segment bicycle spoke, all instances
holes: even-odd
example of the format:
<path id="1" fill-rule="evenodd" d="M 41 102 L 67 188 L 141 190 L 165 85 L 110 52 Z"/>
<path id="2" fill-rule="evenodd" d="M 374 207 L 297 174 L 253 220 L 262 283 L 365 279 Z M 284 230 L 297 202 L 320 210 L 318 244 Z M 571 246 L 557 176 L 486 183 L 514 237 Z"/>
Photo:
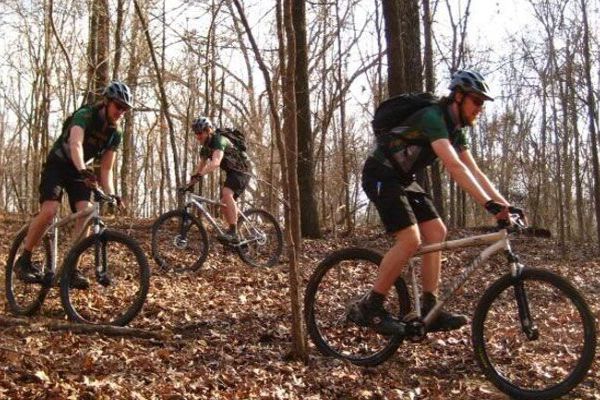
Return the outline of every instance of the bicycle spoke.
<path id="1" fill-rule="evenodd" d="M 590 349 L 589 335 L 595 330 L 589 326 L 590 317 L 587 312 L 582 299 L 560 286 L 561 279 L 557 277 L 546 279 L 535 277 L 526 278 L 522 280 L 522 290 L 509 284 L 499 289 L 489 303 L 485 320 L 479 322 L 482 328 L 477 328 L 474 321 L 474 345 L 484 348 L 486 360 L 483 367 L 488 366 L 491 377 L 502 387 L 513 387 L 519 395 L 521 391 L 537 393 L 531 398 L 547 393 L 563 391 L 575 385 L 584 375 L 587 367 Z M 536 330 L 533 335 L 525 317 L 528 313 Z M 519 293 L 521 313 L 515 292 Z"/>
<path id="2" fill-rule="evenodd" d="M 324 354 L 347 359 L 355 363 L 365 365 L 374 365 L 382 362 L 394 353 L 402 339 L 379 335 L 370 329 L 358 326 L 348 320 L 346 314 L 348 305 L 357 299 L 370 289 L 378 268 L 378 261 L 366 257 L 374 253 L 365 250 L 365 254 L 344 253 L 345 250 L 340 252 L 340 256 L 330 258 L 322 263 L 309 282 L 305 302 L 307 325 L 314 343 Z M 402 315 L 408 311 L 408 296 L 405 290 L 399 292 L 391 290 L 385 306 L 393 315 Z"/>
<path id="3" fill-rule="evenodd" d="M 164 214 L 158 218 L 153 227 L 152 244 L 152 255 L 157 264 L 162 268 L 168 268 L 176 270 L 191 269 L 195 270 L 201 267 L 208 254 L 208 238 L 206 232 L 197 219 L 188 214 L 187 215 L 181 210 L 174 210 Z"/>
<path id="4" fill-rule="evenodd" d="M 148 273 L 146 261 L 141 251 L 132 246 L 131 239 L 118 236 L 103 237 L 100 239 L 89 240 L 86 246 L 80 246 L 75 269 L 89 282 L 89 288 L 81 289 L 70 287 L 68 291 L 68 306 L 77 320 L 95 324 L 114 324 L 118 325 L 128 322 L 136 315 L 144 301 L 148 284 Z"/>
<path id="5" fill-rule="evenodd" d="M 278 223 L 273 216 L 262 210 L 249 210 L 245 213 L 246 219 L 242 218 L 238 221 L 238 234 L 240 238 L 240 243 L 237 248 L 241 258 L 251 265 L 258 267 L 268 267 L 277 263 L 281 254 L 283 242 L 282 233 Z"/>

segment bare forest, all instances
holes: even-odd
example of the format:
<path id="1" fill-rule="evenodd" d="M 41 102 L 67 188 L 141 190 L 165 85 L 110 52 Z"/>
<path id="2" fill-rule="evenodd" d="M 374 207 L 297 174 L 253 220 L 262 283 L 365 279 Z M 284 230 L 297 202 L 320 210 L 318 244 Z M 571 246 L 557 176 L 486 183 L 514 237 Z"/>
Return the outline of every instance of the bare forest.
<path id="1" fill-rule="evenodd" d="M 600 67 L 600 0 L 530 0 L 486 2 L 502 22 L 502 39 L 492 44 L 474 0 L 320 0 L 4 0 L 0 1 L 0 265 L 4 269 L 10 244 L 19 226 L 39 210 L 40 171 L 65 119 L 81 106 L 99 100 L 106 84 L 118 78 L 133 90 L 134 106 L 121 123 L 124 139 L 118 151 L 113 184 L 128 206 L 125 214 L 111 222 L 134 235 L 149 253 L 149 226 L 157 216 L 180 205 L 176 189 L 189 180 L 201 154 L 190 125 L 197 116 L 207 116 L 219 126 L 239 128 L 246 135 L 252 178 L 242 200 L 275 216 L 284 230 L 285 247 L 281 263 L 272 269 L 253 269 L 215 248 L 202 271 L 192 274 L 152 277 L 147 303 L 131 328 L 152 333 L 142 338 L 135 332 L 118 337 L 55 330 L 50 321 L 66 321 L 56 300 L 39 315 L 27 320 L 11 317 L 7 310 L 0 317 L 0 398 L 308 398 L 503 398 L 475 369 L 466 333 L 438 336 L 403 352 L 386 367 L 363 369 L 321 356 L 307 338 L 302 316 L 302 297 L 308 276 L 328 251 L 349 244 L 370 244 L 384 251 L 388 245 L 376 211 L 361 189 L 361 167 L 375 140 L 370 124 L 377 104 L 398 93 L 430 91 L 444 97 L 452 73 L 463 68 L 477 69 L 489 79 L 495 97 L 469 131 L 469 146 L 479 165 L 509 201 L 527 211 L 530 225 L 550 232 L 551 237 L 518 247 L 534 265 L 547 255 L 554 269 L 567 274 L 584 293 L 595 315 L 599 317 L 600 187 L 599 135 Z M 454 237 L 493 223 L 491 217 L 452 181 L 437 163 L 420 178 Z M 598 399 L 600 375 L 597 363 L 572 398 Z M 217 200 L 223 179 L 217 172 L 205 177 L 195 191 Z M 510 3 L 526 23 L 512 30 L 503 3 Z M 60 214 L 69 213 L 66 200 Z M 471 311 L 471 302 L 458 304 Z M 490 282 L 478 275 L 482 286 Z"/>

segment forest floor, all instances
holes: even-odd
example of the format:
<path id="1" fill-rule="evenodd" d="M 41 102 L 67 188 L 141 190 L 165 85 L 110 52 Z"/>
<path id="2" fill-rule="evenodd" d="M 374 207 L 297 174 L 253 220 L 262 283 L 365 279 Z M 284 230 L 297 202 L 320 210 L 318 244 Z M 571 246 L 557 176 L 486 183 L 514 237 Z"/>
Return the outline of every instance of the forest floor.
<path id="1" fill-rule="evenodd" d="M 234 254 L 224 252 L 220 245 L 213 243 L 211 254 L 199 272 L 153 274 L 149 294 L 141 314 L 128 326 L 153 333 L 171 334 L 164 340 L 123 337 L 49 330 L 48 323 L 65 320 L 57 290 L 51 291 L 39 314 L 26 320 L 25 324 L 8 324 L 12 317 L 7 308 L 3 288 L 1 293 L 0 336 L 0 398 L 21 399 L 244 399 L 502 399 L 507 398 L 485 379 L 474 359 L 468 326 L 453 332 L 431 334 L 420 344 L 404 343 L 392 358 L 378 367 L 366 368 L 322 356 L 311 343 L 309 364 L 288 360 L 291 347 L 288 267 L 284 262 L 270 269 L 258 269 L 247 266 Z M 572 244 L 562 255 L 553 239 L 528 238 L 514 241 L 513 247 L 527 265 L 547 268 L 569 278 L 584 294 L 597 320 L 600 316 L 600 258 L 593 255 L 593 248 Z M 375 231 L 365 230 L 356 233 L 350 238 L 332 238 L 304 241 L 301 257 L 302 284 L 306 282 L 319 261 L 332 250 L 351 245 L 358 245 L 385 250 L 389 245 L 388 239 Z M 471 315 L 482 290 L 503 272 L 498 259 L 488 267 L 474 273 L 467 283 L 462 296 L 449 304 L 448 308 Z M 600 365 L 597 355 L 592 369 L 584 381 L 565 397 L 571 399 L 600 399 Z M 0 277 L 4 283 L 4 268 L 11 240 L 20 223 L 15 216 L 0 216 Z M 149 256 L 150 221 L 121 221 L 108 224 L 126 230 L 142 243 L 154 272 L 155 265 Z M 446 255 L 444 277 L 450 277 L 460 268 L 461 262 L 472 250 Z M 450 238 L 464 237 L 474 232 L 467 230 L 454 230 Z"/>

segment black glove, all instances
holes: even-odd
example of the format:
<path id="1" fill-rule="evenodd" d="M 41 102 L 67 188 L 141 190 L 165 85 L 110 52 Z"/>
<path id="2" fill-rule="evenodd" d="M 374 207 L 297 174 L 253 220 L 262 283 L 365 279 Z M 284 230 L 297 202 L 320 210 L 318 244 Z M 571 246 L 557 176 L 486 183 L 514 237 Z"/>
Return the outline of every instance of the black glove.
<path id="1" fill-rule="evenodd" d="M 195 174 L 193 174 L 190 179 L 192 180 L 190 181 L 194 183 L 198 181 L 202 178 L 202 175 L 197 173 Z"/>
<path id="2" fill-rule="evenodd" d="M 117 208 L 123 209 L 126 208 L 123 202 L 121 197 L 118 195 L 114 194 L 109 196 L 115 200 Z"/>
<path id="3" fill-rule="evenodd" d="M 80 179 L 82 180 L 86 187 L 91 188 L 89 189 L 94 189 L 98 187 L 98 180 L 96 176 L 93 172 L 93 171 L 86 169 L 83 169 L 79 170 Z"/>
<path id="4" fill-rule="evenodd" d="M 503 210 L 507 207 L 503 205 L 494 201 L 495 200 L 490 200 L 486 202 L 484 206 L 487 211 L 491 214 L 495 216 L 503 211 Z"/>
<path id="5" fill-rule="evenodd" d="M 509 213 L 519 215 L 520 218 L 525 218 L 525 215 L 524 210 L 518 207 L 513 206 L 509 206 L 508 209 Z"/>

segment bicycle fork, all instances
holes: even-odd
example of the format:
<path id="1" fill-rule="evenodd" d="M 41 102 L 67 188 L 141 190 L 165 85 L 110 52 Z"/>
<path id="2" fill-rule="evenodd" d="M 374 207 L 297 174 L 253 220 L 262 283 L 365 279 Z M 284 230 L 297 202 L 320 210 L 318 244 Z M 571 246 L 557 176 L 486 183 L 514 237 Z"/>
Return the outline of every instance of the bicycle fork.
<path id="1" fill-rule="evenodd" d="M 95 273 L 97 282 L 101 285 L 105 287 L 109 286 L 110 283 L 110 279 L 108 275 L 108 268 L 106 246 L 106 242 L 102 240 L 102 233 L 104 229 L 104 225 L 101 221 L 97 220 L 94 224 L 94 251 Z"/>
<path id="2" fill-rule="evenodd" d="M 537 340 L 539 337 L 539 330 L 532 318 L 526 291 L 523 281 L 521 278 L 521 274 L 524 267 L 520 264 L 517 256 L 509 250 L 507 253 L 508 260 L 511 265 L 511 274 L 513 278 L 514 284 L 513 286 L 518 309 L 518 312 L 522 330 L 529 340 Z"/>

